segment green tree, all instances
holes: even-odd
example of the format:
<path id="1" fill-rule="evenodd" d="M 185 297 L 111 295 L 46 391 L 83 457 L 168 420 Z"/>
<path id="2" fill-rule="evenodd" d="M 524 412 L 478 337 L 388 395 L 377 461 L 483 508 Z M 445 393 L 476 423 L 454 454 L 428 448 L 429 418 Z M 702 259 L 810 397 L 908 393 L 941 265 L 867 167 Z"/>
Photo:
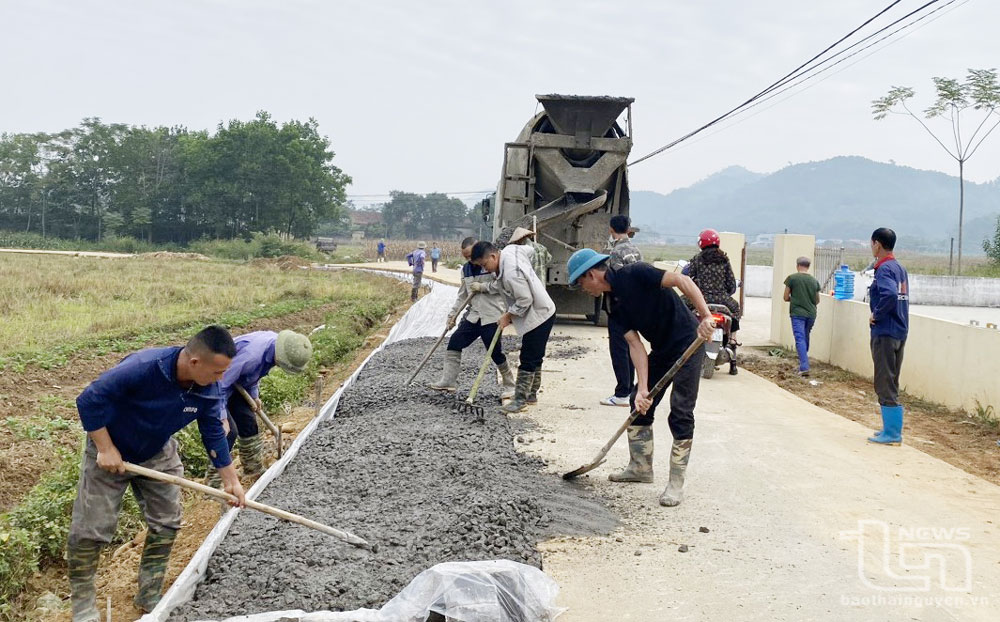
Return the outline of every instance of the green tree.
<path id="1" fill-rule="evenodd" d="M 441 193 L 432 193 L 425 195 L 396 191 L 392 191 L 390 201 L 383 206 L 382 213 L 384 223 L 392 236 L 404 236 L 412 239 L 424 234 L 434 237 L 442 237 L 456 233 L 458 228 L 467 224 L 468 211 L 463 202 Z"/>
<path id="2" fill-rule="evenodd" d="M 996 221 L 995 228 L 992 240 L 986 238 L 983 242 L 983 250 L 995 265 L 1000 266 L 1000 216 L 998 216 Z"/>
<path id="3" fill-rule="evenodd" d="M 875 119 L 880 120 L 891 114 L 910 115 L 959 165 L 959 212 L 957 274 L 961 274 L 964 208 L 964 165 L 976 152 L 985 140 L 1000 123 L 1000 86 L 995 69 L 970 69 L 964 81 L 938 77 L 933 78 L 936 91 L 936 99 L 931 106 L 923 111 L 923 118 L 912 110 L 906 103 L 916 94 L 910 87 L 892 87 L 887 95 L 872 102 L 872 111 Z M 943 120 L 947 131 L 936 133 L 924 120 Z M 975 128 L 971 133 L 963 134 L 963 121 L 970 121 L 964 127 L 965 131 L 971 126 Z"/>

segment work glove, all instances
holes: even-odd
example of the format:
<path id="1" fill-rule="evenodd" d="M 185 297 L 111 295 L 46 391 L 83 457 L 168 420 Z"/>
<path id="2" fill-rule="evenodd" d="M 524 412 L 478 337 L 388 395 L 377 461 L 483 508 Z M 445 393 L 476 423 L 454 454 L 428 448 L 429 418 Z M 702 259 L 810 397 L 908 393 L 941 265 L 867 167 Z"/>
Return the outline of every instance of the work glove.
<path id="1" fill-rule="evenodd" d="M 457 318 L 457 314 L 452 313 L 448 315 L 447 320 L 447 325 L 450 326 L 454 324 Z"/>
<path id="2" fill-rule="evenodd" d="M 475 293 L 479 293 L 487 291 L 488 287 L 485 283 L 480 282 L 476 281 L 477 282 L 472 282 L 469 286 L 469 290 Z"/>

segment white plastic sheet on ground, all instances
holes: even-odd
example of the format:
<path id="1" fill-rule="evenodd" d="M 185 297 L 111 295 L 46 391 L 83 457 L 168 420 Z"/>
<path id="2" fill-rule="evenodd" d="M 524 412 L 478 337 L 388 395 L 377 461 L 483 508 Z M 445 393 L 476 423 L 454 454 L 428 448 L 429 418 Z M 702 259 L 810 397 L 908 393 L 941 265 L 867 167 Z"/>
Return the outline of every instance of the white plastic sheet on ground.
<path id="1" fill-rule="evenodd" d="M 449 622 L 550 622 L 566 610 L 555 606 L 558 584 L 537 568 L 508 560 L 481 561 L 441 563 L 419 574 L 395 597 L 377 611 L 367 609 L 350 612 L 334 612 L 324 611 L 307 613 L 300 610 L 271 612 L 228 618 L 223 622 L 425 622 L 432 612 L 442 615 Z"/>
<path id="2" fill-rule="evenodd" d="M 283 454 L 282 458 L 273 464 L 257 481 L 246 494 L 247 499 L 255 499 L 268 484 L 281 474 L 319 424 L 333 417 L 343 391 L 353 383 L 360 372 L 374 355 L 390 344 L 406 339 L 440 335 L 444 329 L 447 314 L 454 302 L 457 292 L 457 287 L 431 281 L 424 281 L 429 292 L 413 305 L 392 328 L 383 343 L 371 353 L 359 367 L 324 405 L 317 417 L 312 420 Z M 189 601 L 204 575 L 210 558 L 228 531 L 240 510 L 235 508 L 228 511 L 214 527 L 186 567 L 174 582 L 155 609 L 141 618 L 139 622 L 164 622 L 175 608 Z M 365 270 L 384 276 L 412 282 L 412 277 L 405 274 Z M 342 525 L 346 529 L 364 537 L 363 525 Z M 361 616 L 338 619 L 363 621 L 368 619 Z M 296 508 L 282 508 L 292 511 Z"/>

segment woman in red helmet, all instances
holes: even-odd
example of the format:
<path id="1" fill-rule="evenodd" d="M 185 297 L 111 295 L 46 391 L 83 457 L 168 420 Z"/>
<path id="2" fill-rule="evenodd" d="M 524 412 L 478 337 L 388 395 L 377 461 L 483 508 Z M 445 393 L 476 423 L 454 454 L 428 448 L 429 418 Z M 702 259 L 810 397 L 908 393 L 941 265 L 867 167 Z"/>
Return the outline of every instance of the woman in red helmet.
<path id="1" fill-rule="evenodd" d="M 735 334 L 739 329 L 739 319 L 741 315 L 740 303 L 731 296 L 737 291 L 737 283 L 728 256 L 720 248 L 720 239 L 717 230 L 707 229 L 699 233 L 698 244 L 701 251 L 693 257 L 684 271 L 699 287 L 707 303 L 726 305 L 732 316 L 732 324 L 730 342 L 735 347 L 736 343 Z"/>

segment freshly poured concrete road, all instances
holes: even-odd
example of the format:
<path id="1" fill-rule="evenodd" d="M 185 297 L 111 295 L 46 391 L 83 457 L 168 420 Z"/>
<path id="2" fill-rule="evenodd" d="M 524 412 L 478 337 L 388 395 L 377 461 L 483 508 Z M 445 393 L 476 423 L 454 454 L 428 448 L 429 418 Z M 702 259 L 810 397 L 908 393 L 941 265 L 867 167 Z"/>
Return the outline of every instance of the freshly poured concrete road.
<path id="1" fill-rule="evenodd" d="M 560 584 L 559 604 L 569 608 L 559 622 L 623 620 L 900 621 L 1000 621 L 1000 488 L 912 448 L 871 446 L 864 441 L 870 429 L 812 405 L 744 370 L 735 378 L 722 373 L 702 384 L 696 415 L 697 426 L 684 503 L 676 508 L 661 508 L 656 501 L 667 481 L 670 438 L 665 409 L 656 422 L 656 484 L 611 484 L 605 476 L 628 461 L 624 438 L 614 447 L 607 462 L 581 481 L 593 486 L 622 517 L 622 527 L 610 537 L 564 539 L 543 544 L 544 570 Z M 553 334 L 570 336 L 591 350 L 579 359 L 547 360 L 539 405 L 523 415 L 538 425 L 538 430 L 525 436 L 525 450 L 546 459 L 552 472 L 563 473 L 590 461 L 627 415 L 627 410 L 597 404 L 614 388 L 605 331 L 586 324 L 559 324 Z M 454 282 L 456 271 L 438 271 L 437 278 Z M 762 332 L 754 325 L 747 334 Z"/>

